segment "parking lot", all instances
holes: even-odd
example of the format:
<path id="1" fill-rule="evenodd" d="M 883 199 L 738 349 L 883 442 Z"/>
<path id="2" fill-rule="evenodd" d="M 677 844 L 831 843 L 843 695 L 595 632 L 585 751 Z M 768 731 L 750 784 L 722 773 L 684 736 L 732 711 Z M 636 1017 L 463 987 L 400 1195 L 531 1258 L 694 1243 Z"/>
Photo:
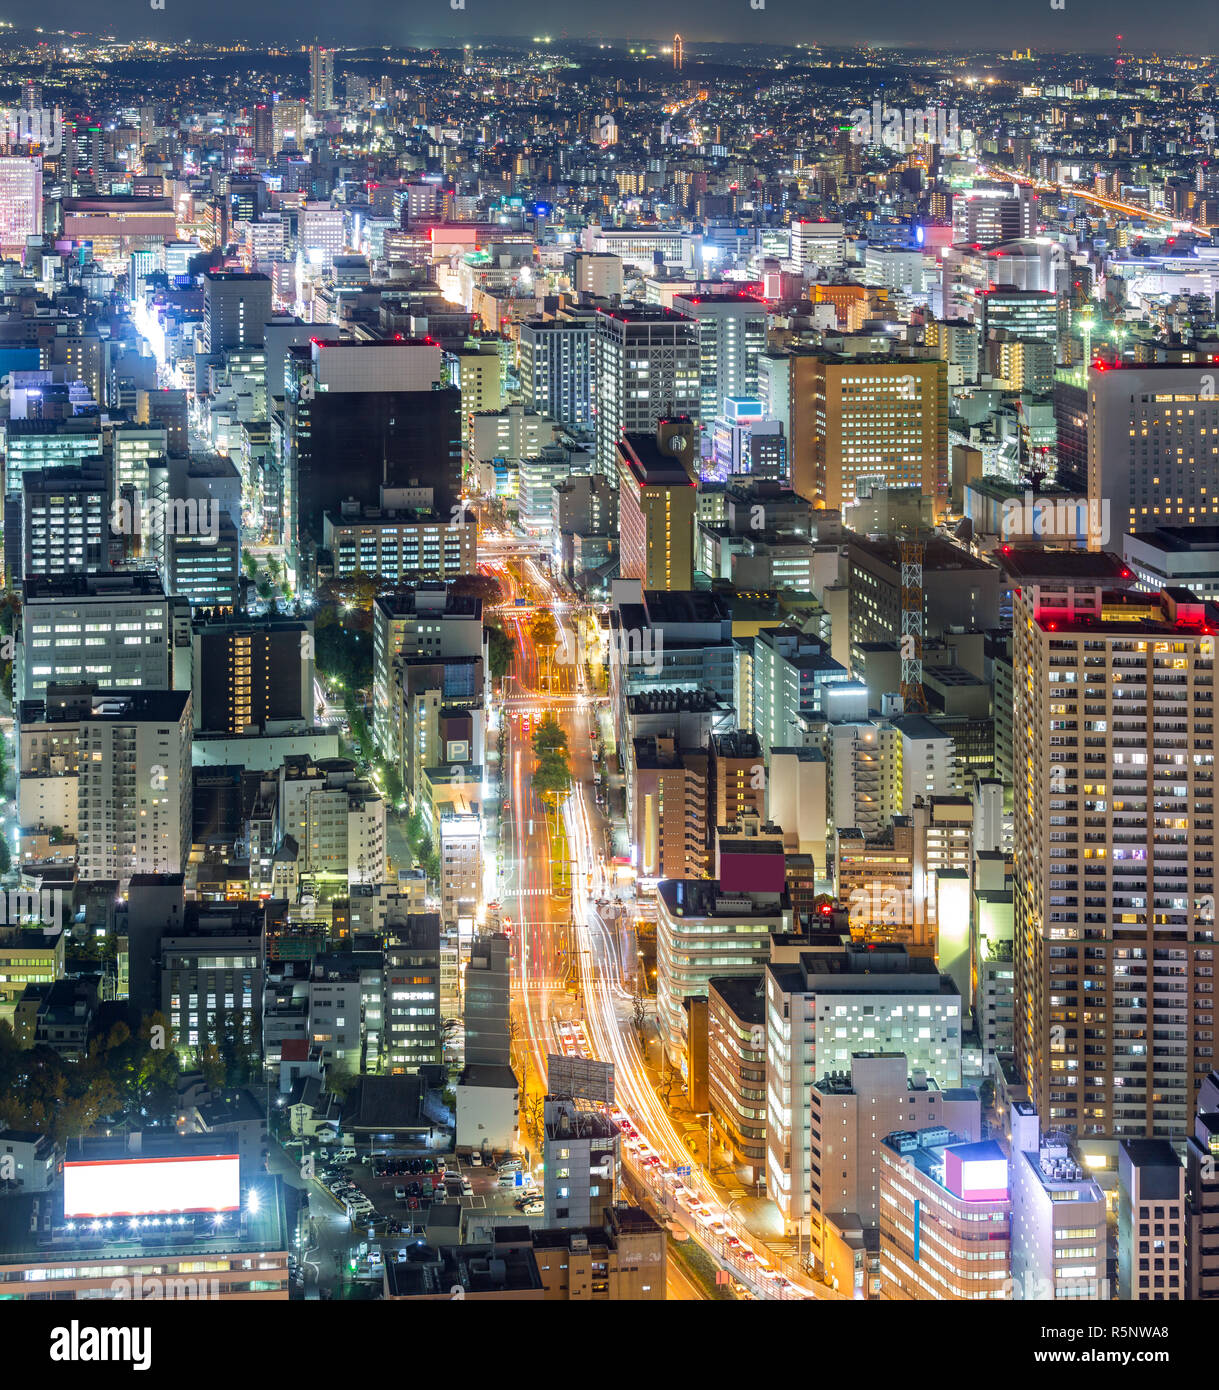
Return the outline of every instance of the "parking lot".
<path id="1" fill-rule="evenodd" d="M 392 1259 L 407 1240 L 424 1238 L 430 1211 L 437 1205 L 455 1206 L 471 1214 L 470 1225 L 479 1228 L 512 1223 L 540 1223 L 543 1219 L 539 1191 L 534 1198 L 536 1205 L 526 1211 L 516 1204 L 529 1192 L 527 1177 L 520 1186 L 500 1186 L 498 1167 L 472 1164 L 453 1155 L 397 1154 L 372 1160 L 338 1162 L 332 1157 L 315 1159 L 315 1180 L 335 1208 L 345 1213 L 351 1207 L 353 1232 L 374 1247 L 380 1246 L 386 1259 Z M 364 1267 L 368 1257 L 361 1256 L 359 1263 Z M 372 1262 L 374 1269 L 378 1259 L 373 1253 Z M 371 1211 L 362 1205 L 371 1202 Z"/>

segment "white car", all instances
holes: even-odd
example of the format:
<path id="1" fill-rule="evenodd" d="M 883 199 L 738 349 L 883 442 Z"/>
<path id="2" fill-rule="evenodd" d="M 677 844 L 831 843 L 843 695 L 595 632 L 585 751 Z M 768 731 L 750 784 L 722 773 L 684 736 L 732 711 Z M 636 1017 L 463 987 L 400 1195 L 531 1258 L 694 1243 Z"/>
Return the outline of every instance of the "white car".
<path id="1" fill-rule="evenodd" d="M 472 1167 L 482 1167 L 482 1162 L 481 1155 L 476 1151 L 472 1151 L 469 1158 L 469 1165 Z"/>

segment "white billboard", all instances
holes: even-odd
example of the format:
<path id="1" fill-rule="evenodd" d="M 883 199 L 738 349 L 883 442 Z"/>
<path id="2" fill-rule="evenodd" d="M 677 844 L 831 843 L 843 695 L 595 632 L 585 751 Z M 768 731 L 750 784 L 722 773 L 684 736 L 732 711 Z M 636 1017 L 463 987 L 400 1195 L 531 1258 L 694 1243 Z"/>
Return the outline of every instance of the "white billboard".
<path id="1" fill-rule="evenodd" d="M 65 1218 L 74 1219 L 182 1213 L 236 1211 L 240 1204 L 240 1176 L 238 1155 L 219 1155 L 187 1158 L 150 1158 L 71 1162 L 64 1163 L 64 1194 Z"/>

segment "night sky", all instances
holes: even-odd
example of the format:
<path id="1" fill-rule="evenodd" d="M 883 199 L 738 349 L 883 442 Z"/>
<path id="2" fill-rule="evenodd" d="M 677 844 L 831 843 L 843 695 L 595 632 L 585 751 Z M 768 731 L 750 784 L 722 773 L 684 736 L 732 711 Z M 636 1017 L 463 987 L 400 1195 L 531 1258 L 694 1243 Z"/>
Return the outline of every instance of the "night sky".
<path id="1" fill-rule="evenodd" d="M 39 11 L 44 27 L 108 32 L 120 37 L 304 42 L 314 37 L 342 46 L 478 40 L 493 36 L 567 35 L 572 39 L 663 39 L 680 30 L 687 43 L 720 40 L 781 44 L 812 40 L 824 45 L 869 42 L 897 46 L 1006 49 L 1030 45 L 1036 50 L 1113 51 L 1115 32 L 1124 33 L 1124 47 L 1138 51 L 1208 53 L 1219 47 L 1219 7 L 1211 0 L 1188 0 L 1182 5 L 1153 5 L 1144 0 L 1065 0 L 1065 9 L 1052 10 L 1048 0 L 931 0 L 864 0 L 861 5 L 810 4 L 800 0 L 764 0 L 764 10 L 750 10 L 749 0 L 571 0 L 466 0 L 464 11 L 452 11 L 449 0 L 417 0 L 405 6 L 385 0 L 343 0 L 342 4 L 287 0 L 208 0 L 164 0 L 164 10 L 154 10 L 143 0 L 100 6 L 93 0 L 54 0 Z M 6 10 L 0 4 L 0 16 L 22 27 L 32 22 L 30 10 Z"/>

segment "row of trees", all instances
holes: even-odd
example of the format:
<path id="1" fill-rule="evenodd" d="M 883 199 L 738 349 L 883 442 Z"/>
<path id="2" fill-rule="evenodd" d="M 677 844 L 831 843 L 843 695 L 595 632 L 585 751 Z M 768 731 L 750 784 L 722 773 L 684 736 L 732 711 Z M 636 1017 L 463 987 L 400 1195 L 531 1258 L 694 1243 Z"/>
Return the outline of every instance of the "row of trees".
<path id="1" fill-rule="evenodd" d="M 533 736 L 533 750 L 539 762 L 531 780 L 534 790 L 548 805 L 555 806 L 559 798 L 570 790 L 572 780 L 567 736 L 553 713 L 547 713 L 538 724 Z"/>

